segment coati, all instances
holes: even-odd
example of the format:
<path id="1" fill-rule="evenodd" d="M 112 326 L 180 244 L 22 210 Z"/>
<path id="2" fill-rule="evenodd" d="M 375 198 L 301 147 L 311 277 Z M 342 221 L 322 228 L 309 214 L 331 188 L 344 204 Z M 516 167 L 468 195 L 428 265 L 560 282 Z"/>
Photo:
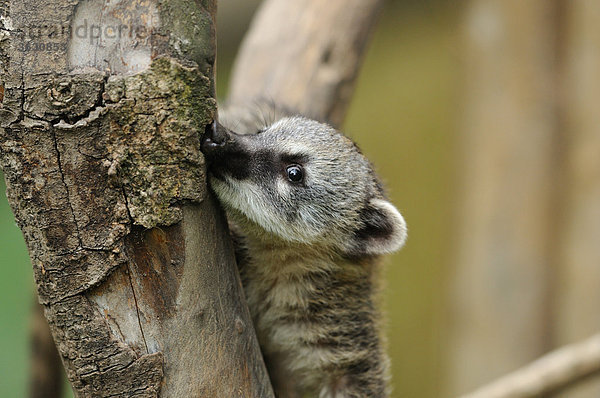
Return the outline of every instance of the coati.
<path id="1" fill-rule="evenodd" d="M 378 312 L 373 301 L 377 288 L 376 273 L 378 256 L 400 249 L 406 239 L 406 224 L 400 213 L 386 198 L 381 184 L 368 161 L 352 141 L 328 125 L 299 116 L 277 117 L 275 122 L 261 125 L 259 118 L 235 115 L 221 117 L 221 122 L 210 125 L 202 138 L 201 146 L 209 165 L 209 183 L 226 212 L 235 238 L 239 270 L 254 324 L 277 398 L 305 397 L 335 398 L 384 397 L 388 395 L 388 359 L 382 347 Z"/>

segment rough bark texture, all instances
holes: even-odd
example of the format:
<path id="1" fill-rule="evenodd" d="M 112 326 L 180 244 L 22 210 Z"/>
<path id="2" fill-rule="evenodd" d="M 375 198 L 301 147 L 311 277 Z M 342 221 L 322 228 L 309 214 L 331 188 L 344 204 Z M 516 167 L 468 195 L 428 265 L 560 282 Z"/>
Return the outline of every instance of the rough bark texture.
<path id="1" fill-rule="evenodd" d="M 215 4 L 211 0 L 192 2 L 178 0 L 114 2 L 17 0 L 0 3 L 0 153 L 10 202 L 29 249 L 40 299 L 76 396 L 224 396 L 268 397 L 272 394 L 241 289 L 223 217 L 207 193 L 198 138 L 215 113 L 213 73 Z"/>
<path id="2" fill-rule="evenodd" d="M 352 94 L 356 77 L 382 0 L 309 0 L 300 2 L 281 0 L 267 0 L 260 7 L 245 38 L 234 67 L 228 99 L 230 104 L 271 101 L 281 107 L 286 107 L 318 120 L 327 121 L 338 127 L 342 123 Z"/>

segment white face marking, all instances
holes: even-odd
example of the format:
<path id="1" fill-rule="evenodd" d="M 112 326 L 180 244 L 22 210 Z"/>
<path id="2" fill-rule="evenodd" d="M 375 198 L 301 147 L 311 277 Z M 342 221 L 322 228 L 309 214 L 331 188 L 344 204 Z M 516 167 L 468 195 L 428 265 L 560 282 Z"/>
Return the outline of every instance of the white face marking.
<path id="1" fill-rule="evenodd" d="M 246 180 L 234 180 L 227 175 L 224 182 L 217 179 L 212 179 L 211 183 L 214 189 L 224 202 L 241 211 L 253 221 L 261 225 L 269 225 L 272 221 L 267 217 L 272 211 L 264 201 L 259 199 L 264 195 L 261 189 L 258 185 Z"/>
<path id="2" fill-rule="evenodd" d="M 280 196 L 284 198 L 289 197 L 291 188 L 289 184 L 281 178 L 277 178 L 276 183 L 276 188 L 277 192 Z"/>
<path id="3" fill-rule="evenodd" d="M 296 225 L 290 224 L 283 215 L 279 213 L 266 195 L 264 189 L 252 181 L 246 180 L 235 180 L 226 175 L 225 182 L 213 177 L 211 180 L 211 185 L 223 203 L 238 210 L 251 220 L 259 225 L 268 232 L 275 234 L 286 240 L 299 242 L 310 243 L 316 238 L 318 232 Z M 277 186 L 278 192 L 287 192 L 284 198 L 289 196 L 289 191 L 291 188 L 283 179 L 279 179 Z M 280 186 L 280 183 L 285 184 Z"/>

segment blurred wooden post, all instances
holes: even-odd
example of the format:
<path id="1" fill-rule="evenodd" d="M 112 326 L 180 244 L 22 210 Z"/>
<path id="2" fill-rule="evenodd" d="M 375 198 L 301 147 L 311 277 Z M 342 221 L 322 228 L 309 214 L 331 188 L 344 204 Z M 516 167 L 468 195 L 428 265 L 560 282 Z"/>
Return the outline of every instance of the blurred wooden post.
<path id="1" fill-rule="evenodd" d="M 600 1 L 569 1 L 565 14 L 566 30 L 563 90 L 563 107 L 565 114 L 565 171 L 563 223 L 559 241 L 559 270 L 556 297 L 556 334 L 557 344 L 565 344 L 573 342 L 600 331 L 600 97 Z M 600 380 L 592 383 L 586 383 L 563 396 L 571 398 L 590 398 L 600 396 Z"/>
<path id="2" fill-rule="evenodd" d="M 554 91 L 555 65 L 553 3 L 546 0 L 470 0 L 466 18 L 465 99 L 459 172 L 461 180 L 461 207 L 457 216 L 458 243 L 455 267 L 451 271 L 452 323 L 449 332 L 449 361 L 448 388 L 450 394 L 463 393 L 504 374 L 540 356 L 549 346 L 549 306 L 548 295 L 552 274 L 549 247 L 552 240 L 552 181 L 554 177 L 555 111 Z"/>

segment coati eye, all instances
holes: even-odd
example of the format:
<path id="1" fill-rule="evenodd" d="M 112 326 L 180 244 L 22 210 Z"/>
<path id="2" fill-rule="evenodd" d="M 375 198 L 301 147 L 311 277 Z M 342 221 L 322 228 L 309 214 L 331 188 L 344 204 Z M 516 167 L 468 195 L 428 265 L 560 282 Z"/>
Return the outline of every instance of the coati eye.
<path id="1" fill-rule="evenodd" d="M 300 182 L 303 180 L 303 170 L 301 166 L 297 165 L 291 165 L 286 168 L 286 169 L 288 180 L 295 183 Z"/>

